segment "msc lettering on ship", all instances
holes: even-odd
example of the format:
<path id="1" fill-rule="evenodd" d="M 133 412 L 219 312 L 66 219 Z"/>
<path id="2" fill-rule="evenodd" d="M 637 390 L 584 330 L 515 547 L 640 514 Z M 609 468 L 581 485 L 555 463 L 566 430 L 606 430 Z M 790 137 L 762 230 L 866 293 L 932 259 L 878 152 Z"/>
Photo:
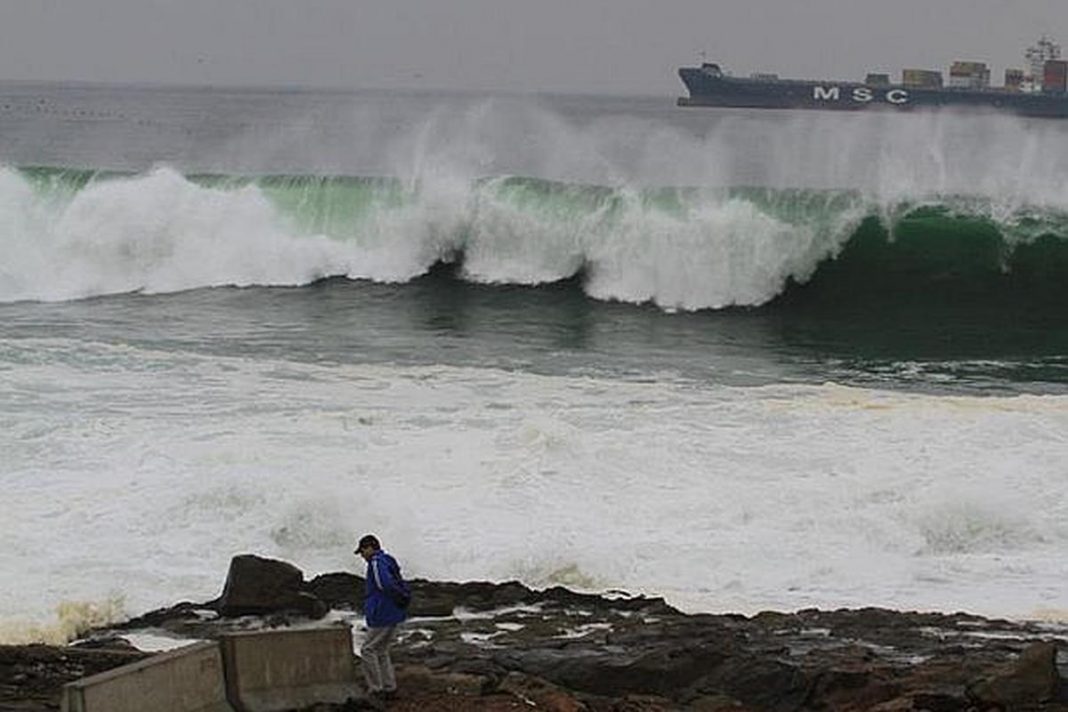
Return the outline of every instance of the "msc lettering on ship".
<path id="1" fill-rule="evenodd" d="M 816 85 L 813 89 L 813 98 L 817 101 L 842 101 L 842 89 L 837 86 L 826 86 Z M 870 103 L 878 98 L 873 90 L 869 86 L 853 87 L 848 96 L 851 101 L 858 103 Z M 885 92 L 882 99 L 889 103 L 896 104 L 902 104 L 907 103 L 909 99 L 908 92 L 902 89 L 892 89 Z"/>

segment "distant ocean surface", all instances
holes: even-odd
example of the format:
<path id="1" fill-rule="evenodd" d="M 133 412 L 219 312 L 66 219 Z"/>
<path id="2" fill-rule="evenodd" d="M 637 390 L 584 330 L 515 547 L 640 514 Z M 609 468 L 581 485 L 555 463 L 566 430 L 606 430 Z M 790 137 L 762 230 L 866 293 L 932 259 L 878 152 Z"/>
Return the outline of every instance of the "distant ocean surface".
<path id="1" fill-rule="evenodd" d="M 288 559 L 309 573 L 360 569 L 350 552 L 358 535 L 375 531 L 413 577 L 504 580 L 653 593 L 689 610 L 732 611 L 873 605 L 1068 620 L 1068 123 L 992 115 L 783 112 L 676 108 L 670 98 L 73 87 L 10 83 L 0 85 L 0 642 L 42 637 L 63 617 L 105 608 L 108 616 L 217 595 L 231 555 L 247 552 Z"/>

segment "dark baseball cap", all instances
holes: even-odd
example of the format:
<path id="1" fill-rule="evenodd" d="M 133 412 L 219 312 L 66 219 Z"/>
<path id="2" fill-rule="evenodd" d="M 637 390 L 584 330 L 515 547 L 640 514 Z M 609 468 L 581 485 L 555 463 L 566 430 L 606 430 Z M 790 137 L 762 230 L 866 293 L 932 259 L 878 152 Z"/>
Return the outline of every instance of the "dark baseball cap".
<path id="1" fill-rule="evenodd" d="M 370 547 L 376 550 L 380 548 L 379 540 L 373 534 L 367 534 L 360 539 L 355 550 L 358 552 L 367 547 Z"/>

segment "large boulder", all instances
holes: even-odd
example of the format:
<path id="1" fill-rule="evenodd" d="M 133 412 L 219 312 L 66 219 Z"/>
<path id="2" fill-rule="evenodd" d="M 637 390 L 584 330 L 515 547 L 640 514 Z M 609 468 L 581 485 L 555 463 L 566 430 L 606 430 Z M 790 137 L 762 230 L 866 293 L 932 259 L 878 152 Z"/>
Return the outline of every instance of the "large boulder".
<path id="1" fill-rule="evenodd" d="M 303 591 L 304 583 L 303 573 L 298 568 L 287 562 L 246 554 L 233 557 L 221 597 L 214 604 L 221 617 L 228 617 L 293 612 L 313 618 L 323 618 L 329 608 L 313 594 Z"/>

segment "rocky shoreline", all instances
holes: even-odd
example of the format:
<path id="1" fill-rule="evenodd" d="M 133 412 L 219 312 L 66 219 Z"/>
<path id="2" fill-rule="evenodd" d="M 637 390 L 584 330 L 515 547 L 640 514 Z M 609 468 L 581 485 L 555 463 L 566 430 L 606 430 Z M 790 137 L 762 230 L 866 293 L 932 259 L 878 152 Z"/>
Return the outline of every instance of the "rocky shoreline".
<path id="1" fill-rule="evenodd" d="M 397 710 L 507 710 L 516 709 L 617 711 L 688 710 L 826 710 L 845 711 L 1068 710 L 1068 628 L 1034 623 L 987 619 L 972 615 L 905 612 L 873 608 L 760 613 L 754 616 L 681 613 L 658 598 L 581 594 L 560 587 L 536 591 L 518 583 L 413 581 L 412 615 L 395 649 L 401 695 L 384 707 Z M 210 639 L 228 631 L 270 627 L 319 625 L 332 620 L 358 621 L 364 580 L 343 572 L 306 579 L 290 564 L 252 556 L 235 557 L 221 598 L 203 603 L 186 602 L 90 633 L 73 646 L 0 646 L 0 710 L 31 712 L 58 709 L 59 691 L 64 683 L 148 656 L 129 644 L 139 633 L 183 639 Z M 357 699 L 342 709 L 377 709 L 383 705 Z"/>

